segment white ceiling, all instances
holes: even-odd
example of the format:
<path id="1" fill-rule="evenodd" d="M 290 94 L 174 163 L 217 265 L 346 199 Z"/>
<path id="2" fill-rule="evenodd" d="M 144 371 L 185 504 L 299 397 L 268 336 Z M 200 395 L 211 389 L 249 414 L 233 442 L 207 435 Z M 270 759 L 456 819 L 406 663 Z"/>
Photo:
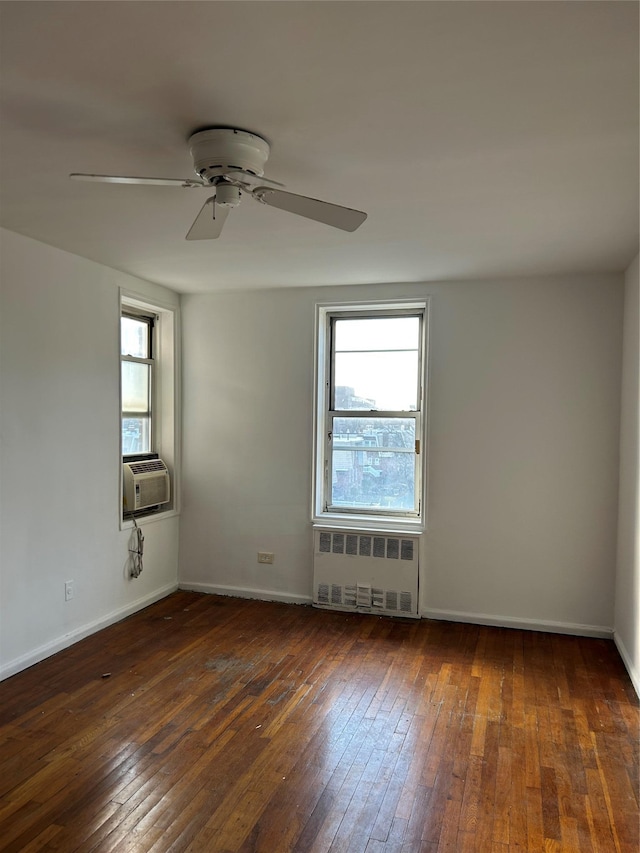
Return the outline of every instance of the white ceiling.
<path id="1" fill-rule="evenodd" d="M 5 227 L 132 274 L 187 292 L 280 286 L 416 281 L 624 269 L 638 250 L 638 3 L 626 2 L 236 2 L 1 2 L 0 222 Z M 194 130 L 216 125 L 242 128 L 263 135 L 273 146 L 265 175 L 285 183 L 288 190 L 367 211 L 369 220 L 353 235 L 246 200 L 230 215 L 220 240 L 192 243 L 183 239 L 208 191 L 77 183 L 67 180 L 71 171 L 178 177 L 193 176 L 186 140 Z"/>

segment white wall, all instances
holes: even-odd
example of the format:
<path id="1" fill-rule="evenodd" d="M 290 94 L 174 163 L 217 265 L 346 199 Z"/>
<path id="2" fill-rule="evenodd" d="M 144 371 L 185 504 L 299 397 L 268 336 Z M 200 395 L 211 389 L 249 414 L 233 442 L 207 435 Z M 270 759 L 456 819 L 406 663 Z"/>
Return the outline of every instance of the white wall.
<path id="1" fill-rule="evenodd" d="M 177 585 L 178 517 L 145 524 L 145 568 L 138 580 L 129 578 L 126 569 L 130 531 L 119 529 L 119 288 L 178 306 L 178 297 L 171 292 L 8 231 L 1 231 L 0 321 L 0 677 L 11 674 L 96 629 L 167 593 Z M 73 601 L 64 601 L 64 582 L 73 579 L 76 591 Z"/>
<path id="2" fill-rule="evenodd" d="M 622 277 L 601 275 L 509 281 L 366 286 L 191 296 L 183 298 L 184 366 L 184 480 L 180 559 L 180 586 L 309 601 L 312 583 L 310 506 L 312 435 L 314 305 L 316 301 L 432 296 L 428 530 L 422 550 L 422 609 L 428 615 L 592 633 L 612 631 L 616 545 L 622 305 Z M 257 549 L 275 552 L 274 566 L 256 564 Z"/>
<path id="3" fill-rule="evenodd" d="M 636 690 L 640 696 L 640 458 L 638 446 L 640 429 L 640 342 L 639 260 L 637 256 L 625 275 L 624 323 L 622 383 L 622 405 L 620 443 L 620 474 L 618 548 L 615 606 L 615 640 L 628 668 Z"/>

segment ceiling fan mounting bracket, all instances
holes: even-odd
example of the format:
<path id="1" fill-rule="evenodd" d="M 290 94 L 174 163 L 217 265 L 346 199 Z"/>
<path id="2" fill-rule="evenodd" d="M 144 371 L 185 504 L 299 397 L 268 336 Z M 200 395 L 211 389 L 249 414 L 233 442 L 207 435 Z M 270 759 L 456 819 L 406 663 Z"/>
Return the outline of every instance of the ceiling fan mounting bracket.
<path id="1" fill-rule="evenodd" d="M 213 128 L 195 133 L 189 139 L 189 145 L 196 174 L 210 184 L 215 185 L 223 176 L 236 171 L 241 171 L 260 178 L 264 172 L 264 167 L 270 152 L 270 146 L 263 138 L 247 131 L 228 128 Z"/>

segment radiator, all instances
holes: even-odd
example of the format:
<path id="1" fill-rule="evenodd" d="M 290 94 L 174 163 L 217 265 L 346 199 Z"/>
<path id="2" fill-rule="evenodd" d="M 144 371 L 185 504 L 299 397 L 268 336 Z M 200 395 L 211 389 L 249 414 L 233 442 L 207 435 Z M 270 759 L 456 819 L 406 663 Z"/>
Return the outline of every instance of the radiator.
<path id="1" fill-rule="evenodd" d="M 319 530 L 314 530 L 314 581 L 313 600 L 314 606 L 337 610 L 362 612 L 418 618 L 418 573 L 419 541 L 417 537 L 341 530 Z"/>

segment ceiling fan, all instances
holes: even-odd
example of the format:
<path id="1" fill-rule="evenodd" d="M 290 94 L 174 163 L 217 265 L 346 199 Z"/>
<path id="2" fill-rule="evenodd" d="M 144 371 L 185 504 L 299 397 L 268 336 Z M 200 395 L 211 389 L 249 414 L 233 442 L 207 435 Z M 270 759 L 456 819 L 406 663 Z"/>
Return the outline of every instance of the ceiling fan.
<path id="1" fill-rule="evenodd" d="M 283 184 L 261 177 L 270 152 L 270 145 L 258 135 L 242 130 L 227 128 L 214 128 L 194 133 L 188 140 L 197 178 L 186 179 L 118 176 L 72 173 L 69 177 L 75 180 L 125 184 L 171 186 L 187 188 L 214 188 L 216 193 L 207 199 L 186 236 L 187 240 L 218 239 L 230 211 L 240 203 L 242 194 L 246 194 L 260 203 L 311 219 L 350 232 L 355 231 L 367 218 L 367 213 L 281 190 Z"/>

